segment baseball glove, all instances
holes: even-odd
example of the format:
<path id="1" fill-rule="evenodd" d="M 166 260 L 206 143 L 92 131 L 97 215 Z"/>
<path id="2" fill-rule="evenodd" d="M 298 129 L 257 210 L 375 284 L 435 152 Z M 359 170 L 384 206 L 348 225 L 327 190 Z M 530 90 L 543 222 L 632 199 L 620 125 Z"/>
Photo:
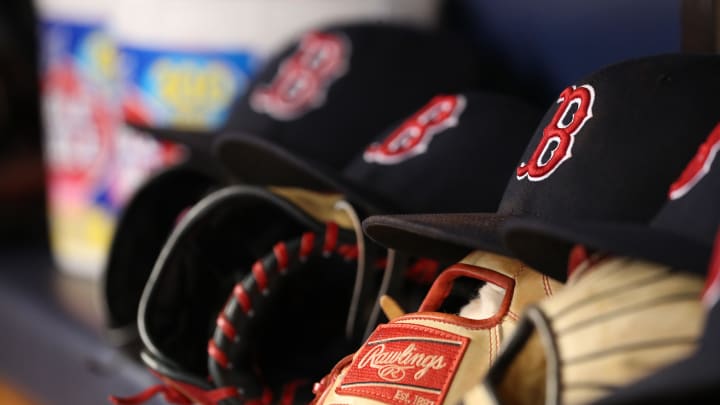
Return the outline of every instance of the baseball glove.
<path id="1" fill-rule="evenodd" d="M 135 348 L 138 341 L 136 328 L 138 305 L 143 290 L 159 253 L 182 213 L 204 196 L 224 183 L 222 177 L 193 163 L 187 162 L 167 169 L 153 176 L 140 187 L 126 206 L 118 223 L 113 239 L 102 281 L 107 324 L 111 340 L 119 346 L 128 345 Z"/>
<path id="2" fill-rule="evenodd" d="M 581 404 L 596 400 L 651 373 L 661 367 L 686 356 L 695 348 L 705 317 L 700 298 L 703 282 L 699 276 L 677 272 L 658 264 L 622 257 L 594 257 L 573 273 L 563 291 L 551 298 L 529 307 L 519 323 L 517 330 L 488 374 L 483 387 L 474 388 L 465 399 L 466 403 L 536 404 Z"/>
<path id="3" fill-rule="evenodd" d="M 491 253 L 474 252 L 459 263 L 445 270 L 437 279 L 417 312 L 400 316 L 378 327 L 356 353 L 341 360 L 330 373 L 315 385 L 315 404 L 357 403 L 406 405 L 411 404 L 453 404 L 462 398 L 463 393 L 474 385 L 476 380 L 482 378 L 499 354 L 501 342 L 514 331 L 519 313 L 529 304 L 552 295 L 562 284 L 526 267 L 519 261 Z M 448 303 L 459 294 L 452 288 L 465 278 L 485 283 L 477 300 L 460 308 L 459 315 L 450 314 L 458 308 Z"/>
<path id="4" fill-rule="evenodd" d="M 310 382 L 338 360 L 334 353 L 349 353 L 361 340 L 362 326 L 367 323 L 383 273 L 375 270 L 383 268 L 385 251 L 358 239 L 352 220 L 339 195 L 277 188 L 271 192 L 258 187 L 232 186 L 211 194 L 186 213 L 169 238 L 155 265 L 141 300 L 138 318 L 139 329 L 145 348 L 142 354 L 143 361 L 165 382 L 166 388 L 152 388 L 149 392 L 164 392 L 176 400 L 212 403 L 268 399 L 271 392 L 275 400 L 282 398 L 291 380 L 285 375 L 306 376 Z M 217 367 L 225 362 L 208 361 L 207 348 L 216 326 L 216 319 L 223 308 L 236 323 L 238 342 L 221 339 L 215 331 L 216 345 L 226 351 L 234 373 L 226 373 Z M 408 284 L 410 293 L 416 292 L 418 303 L 429 285 L 421 281 L 434 278 L 432 263 L 424 260 L 414 267 L 421 282 Z M 316 235 L 316 244 L 303 262 L 298 254 L 301 240 L 294 238 L 303 234 L 306 247 L 308 235 Z M 238 294 L 244 285 L 254 307 L 246 313 L 228 305 L 238 305 Z M 265 274 L 267 285 L 266 293 L 259 293 L 253 278 Z M 263 376 L 255 372 L 257 353 L 262 353 Z M 295 360 L 303 353 L 307 367 L 294 370 Z M 289 269 L 278 284 L 274 280 L 278 269 Z M 305 315 L 313 310 L 319 312 L 314 322 L 309 322 Z M 287 340 L 287 331 L 294 331 L 294 339 Z M 307 385 L 305 400 L 310 400 L 311 391 Z M 324 344 L 331 341 L 338 346 L 329 349 Z M 252 356 L 247 355 L 246 346 L 253 347 Z M 222 330 L 227 332 L 227 322 L 221 322 Z M 128 403 L 119 398 L 114 398 L 115 403 Z M 263 346 L 251 346 L 251 340 Z M 234 378 L 235 373 L 247 377 Z"/>

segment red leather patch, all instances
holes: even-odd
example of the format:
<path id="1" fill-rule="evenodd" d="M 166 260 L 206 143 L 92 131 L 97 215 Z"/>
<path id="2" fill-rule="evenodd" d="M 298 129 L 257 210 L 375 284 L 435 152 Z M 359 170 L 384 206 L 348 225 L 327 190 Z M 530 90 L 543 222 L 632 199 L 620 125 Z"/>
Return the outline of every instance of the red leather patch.
<path id="1" fill-rule="evenodd" d="M 337 394 L 358 396 L 396 405 L 435 405 L 443 402 L 469 342 L 468 338 L 437 329 L 418 325 L 397 323 L 381 325 L 376 329 L 354 358 L 349 370 L 337 390 Z"/>
<path id="2" fill-rule="evenodd" d="M 576 244 L 570 251 L 568 261 L 568 265 L 567 274 L 568 278 L 572 275 L 577 268 L 589 258 L 587 250 L 584 245 Z"/>

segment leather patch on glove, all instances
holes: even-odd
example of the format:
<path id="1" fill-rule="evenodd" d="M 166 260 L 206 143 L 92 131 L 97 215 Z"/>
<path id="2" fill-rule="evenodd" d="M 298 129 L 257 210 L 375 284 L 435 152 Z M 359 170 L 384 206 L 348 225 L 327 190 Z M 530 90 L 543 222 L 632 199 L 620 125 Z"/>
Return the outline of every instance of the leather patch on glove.
<path id="1" fill-rule="evenodd" d="M 456 371 L 468 345 L 469 338 L 433 328 L 409 324 L 387 324 L 378 327 L 356 355 L 342 383 L 337 389 L 337 393 L 369 398 L 396 405 L 432 405 L 442 403 L 449 389 Z"/>

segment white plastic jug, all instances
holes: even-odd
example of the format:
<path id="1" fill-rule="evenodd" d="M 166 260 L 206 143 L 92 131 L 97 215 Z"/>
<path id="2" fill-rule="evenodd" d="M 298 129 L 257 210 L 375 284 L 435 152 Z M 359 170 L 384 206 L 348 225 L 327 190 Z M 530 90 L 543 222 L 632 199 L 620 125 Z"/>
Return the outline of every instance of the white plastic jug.
<path id="1" fill-rule="evenodd" d="M 46 157 L 50 240 L 56 264 L 60 270 L 79 276 L 96 277 L 101 273 L 107 254 L 118 212 L 137 186 L 151 170 L 176 158 L 174 150 L 147 137 L 141 137 L 123 128 L 119 100 L 120 88 L 117 73 L 117 57 L 115 45 L 106 29 L 110 0 L 37 0 L 35 4 L 39 15 L 40 49 L 43 117 L 44 121 L 44 145 Z M 118 157 L 135 156 L 131 160 Z"/>

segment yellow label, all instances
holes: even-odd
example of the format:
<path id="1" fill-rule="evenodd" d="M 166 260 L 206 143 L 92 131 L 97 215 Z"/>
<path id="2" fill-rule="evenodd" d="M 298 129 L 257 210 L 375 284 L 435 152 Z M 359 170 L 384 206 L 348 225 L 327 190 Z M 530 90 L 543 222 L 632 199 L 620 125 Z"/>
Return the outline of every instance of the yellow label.
<path id="1" fill-rule="evenodd" d="M 223 109 L 231 102 L 235 92 L 236 82 L 231 70 L 224 63 L 216 62 L 209 62 L 201 65 L 193 61 L 174 61 L 162 58 L 151 67 L 151 75 L 155 80 L 160 101 L 173 109 L 175 122 L 188 125 L 201 126 L 207 122 L 208 116 L 214 114 Z"/>
<path id="2" fill-rule="evenodd" d="M 106 81 L 110 81 L 116 78 L 118 62 L 117 50 L 113 42 L 105 33 L 99 32 L 94 32 L 87 37 L 85 44 L 88 60 L 91 65 L 93 73 L 98 75 L 97 80 Z"/>

